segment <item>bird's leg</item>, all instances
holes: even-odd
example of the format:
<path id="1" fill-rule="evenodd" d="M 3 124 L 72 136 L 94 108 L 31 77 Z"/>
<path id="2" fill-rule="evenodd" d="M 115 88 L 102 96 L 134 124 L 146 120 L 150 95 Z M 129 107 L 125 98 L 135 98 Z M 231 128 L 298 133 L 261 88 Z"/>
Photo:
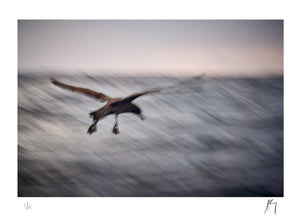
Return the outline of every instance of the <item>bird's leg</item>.
<path id="1" fill-rule="evenodd" d="M 91 135 L 92 133 L 96 132 L 97 128 L 96 125 L 98 121 L 97 119 L 89 128 L 87 132 L 88 133 Z"/>
<path id="2" fill-rule="evenodd" d="M 112 132 L 117 135 L 118 134 L 119 134 L 118 120 L 118 116 L 117 113 L 115 117 L 116 121 L 116 122 L 113 128 L 113 131 Z"/>

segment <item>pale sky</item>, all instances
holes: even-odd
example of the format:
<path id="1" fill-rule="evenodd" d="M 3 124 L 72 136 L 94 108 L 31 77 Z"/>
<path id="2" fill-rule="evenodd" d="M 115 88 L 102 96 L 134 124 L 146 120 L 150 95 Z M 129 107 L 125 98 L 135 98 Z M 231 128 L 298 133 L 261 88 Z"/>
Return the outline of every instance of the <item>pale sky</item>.
<path id="1" fill-rule="evenodd" d="M 18 20 L 18 62 L 20 70 L 42 68 L 50 70 L 55 69 L 76 69 L 87 70 L 98 69 L 106 71 L 136 71 L 187 72 L 191 71 L 214 72 L 273 72 L 283 74 L 283 20 L 277 20 L 65 20 Z"/>

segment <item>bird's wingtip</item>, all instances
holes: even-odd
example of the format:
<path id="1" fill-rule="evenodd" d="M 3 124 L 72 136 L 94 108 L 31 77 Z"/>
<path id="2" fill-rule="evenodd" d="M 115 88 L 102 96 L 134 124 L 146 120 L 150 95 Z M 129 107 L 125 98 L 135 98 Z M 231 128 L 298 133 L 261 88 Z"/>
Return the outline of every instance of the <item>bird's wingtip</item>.
<path id="1" fill-rule="evenodd" d="M 196 78 L 201 79 L 199 78 L 204 78 L 206 75 L 205 71 L 204 73 L 201 74 L 195 77 Z"/>
<path id="2" fill-rule="evenodd" d="M 55 78 L 51 77 L 50 76 L 51 82 L 55 84 L 56 81 L 57 83 L 57 80 Z"/>

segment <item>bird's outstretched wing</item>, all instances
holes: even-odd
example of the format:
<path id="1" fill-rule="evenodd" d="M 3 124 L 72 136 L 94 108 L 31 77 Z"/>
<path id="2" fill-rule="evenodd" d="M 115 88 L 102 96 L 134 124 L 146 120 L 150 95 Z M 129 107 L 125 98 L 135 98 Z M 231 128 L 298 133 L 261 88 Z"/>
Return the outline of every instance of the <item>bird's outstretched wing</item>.
<path id="1" fill-rule="evenodd" d="M 158 88 L 153 89 L 138 93 L 133 94 L 113 103 L 113 105 L 123 104 L 132 102 L 135 99 L 143 95 L 156 93 L 165 94 L 185 93 L 192 92 L 198 92 L 202 91 L 202 89 L 201 84 L 205 75 L 206 74 L 202 74 L 188 79 L 180 82 L 174 85 Z"/>
<path id="2" fill-rule="evenodd" d="M 73 86 L 62 83 L 53 78 L 51 78 L 52 83 L 57 86 L 61 88 L 69 90 L 73 92 L 77 92 L 88 96 L 101 101 L 102 102 L 109 101 L 107 100 L 113 99 L 110 97 L 105 95 L 105 94 L 94 91 L 89 89 L 78 87 Z"/>
<path id="3" fill-rule="evenodd" d="M 162 90 L 157 89 L 155 90 L 151 90 L 138 93 L 133 94 L 122 99 L 113 103 L 113 105 L 123 104 L 132 102 L 135 99 L 143 95 L 149 94 L 156 93 L 160 92 Z"/>
<path id="4" fill-rule="evenodd" d="M 201 74 L 184 80 L 178 80 L 180 81 L 176 84 L 169 86 L 161 88 L 160 87 L 161 93 L 162 94 L 173 94 L 188 93 L 192 93 L 197 92 L 195 93 L 201 92 L 203 88 L 202 85 L 205 74 Z"/>

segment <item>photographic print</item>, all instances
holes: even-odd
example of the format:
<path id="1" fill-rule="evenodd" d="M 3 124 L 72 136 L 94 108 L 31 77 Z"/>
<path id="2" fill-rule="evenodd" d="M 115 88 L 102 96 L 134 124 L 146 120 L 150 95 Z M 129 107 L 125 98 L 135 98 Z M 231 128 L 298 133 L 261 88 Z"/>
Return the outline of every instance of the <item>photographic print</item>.
<path id="1" fill-rule="evenodd" d="M 283 197 L 283 151 L 283 20 L 18 20 L 18 197 Z"/>

